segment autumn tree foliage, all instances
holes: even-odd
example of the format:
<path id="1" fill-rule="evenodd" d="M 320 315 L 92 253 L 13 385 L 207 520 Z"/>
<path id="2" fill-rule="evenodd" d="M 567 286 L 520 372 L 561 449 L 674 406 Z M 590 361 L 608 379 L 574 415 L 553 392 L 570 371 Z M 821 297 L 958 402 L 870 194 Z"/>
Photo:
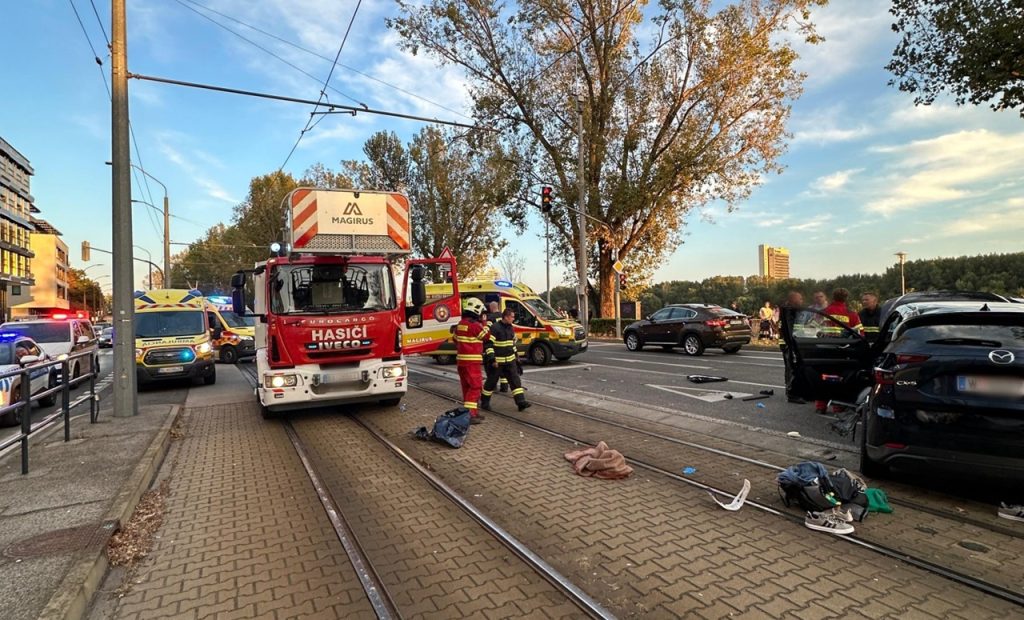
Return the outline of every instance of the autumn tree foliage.
<path id="1" fill-rule="evenodd" d="M 555 187 L 558 204 L 550 216 L 561 258 L 580 264 L 578 216 L 562 206 L 577 206 L 577 104 L 583 117 L 585 211 L 594 220 L 587 224 L 592 275 L 596 274 L 603 316 L 612 315 L 613 249 L 636 281 L 644 281 L 679 244 L 687 213 L 716 200 L 732 207 L 748 196 L 764 174 L 778 171 L 791 103 L 799 94 L 803 76 L 792 67 L 797 55 L 790 43 L 797 37 L 815 41 L 807 10 L 824 0 L 741 0 L 725 6 L 706 0 L 662 0 L 656 7 L 637 0 L 522 0 L 514 5 L 495 0 L 453 3 L 448 0 L 399 1 L 402 16 L 388 23 L 401 35 L 405 49 L 429 54 L 442 63 L 460 66 L 467 74 L 477 122 L 497 129 L 533 177 Z"/>

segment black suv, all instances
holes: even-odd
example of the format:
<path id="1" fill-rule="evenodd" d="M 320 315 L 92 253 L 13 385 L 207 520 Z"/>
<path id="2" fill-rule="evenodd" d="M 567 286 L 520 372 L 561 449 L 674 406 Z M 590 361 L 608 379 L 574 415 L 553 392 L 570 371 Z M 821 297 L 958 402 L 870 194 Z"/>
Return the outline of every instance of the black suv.
<path id="1" fill-rule="evenodd" d="M 860 334 L 813 310 L 784 309 L 782 334 L 786 342 L 785 363 L 792 374 L 789 395 L 808 399 L 862 402 L 864 430 L 861 434 L 861 471 L 871 477 L 883 476 L 890 467 L 930 472 L 941 469 L 954 474 L 1024 482 L 1024 304 L 995 301 L 943 301 L 932 295 L 887 305 L 877 342 L 868 342 Z"/>
<path id="2" fill-rule="evenodd" d="M 727 353 L 735 353 L 751 341 L 751 331 L 748 318 L 729 309 L 707 304 L 674 304 L 665 307 L 642 320 L 631 324 L 625 328 L 623 335 L 626 346 L 630 351 L 639 351 L 646 345 L 658 345 L 667 351 L 680 346 L 689 356 L 701 355 L 707 347 L 720 348 Z"/>

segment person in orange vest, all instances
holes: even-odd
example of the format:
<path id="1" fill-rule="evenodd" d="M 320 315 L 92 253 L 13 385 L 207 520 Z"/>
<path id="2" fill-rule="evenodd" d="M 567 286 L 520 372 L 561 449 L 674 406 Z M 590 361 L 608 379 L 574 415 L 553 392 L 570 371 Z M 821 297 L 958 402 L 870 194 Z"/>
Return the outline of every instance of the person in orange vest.
<path id="1" fill-rule="evenodd" d="M 838 288 L 833 291 L 831 304 L 825 307 L 823 311 L 835 323 L 823 327 L 822 331 L 829 335 L 837 337 L 844 337 L 845 332 L 843 326 L 862 333 L 861 321 L 859 315 L 848 308 L 847 303 L 849 292 L 846 288 Z M 815 406 L 816 413 L 823 414 L 827 413 L 827 403 L 823 401 L 816 401 Z"/>
<path id="2" fill-rule="evenodd" d="M 489 327 L 483 322 L 484 314 L 484 303 L 476 297 L 467 297 L 462 304 L 462 317 L 455 329 L 456 361 L 463 397 L 463 407 L 471 413 L 471 424 L 480 424 L 484 418 L 477 410 L 482 388 L 482 372 L 484 341 L 489 337 Z"/>

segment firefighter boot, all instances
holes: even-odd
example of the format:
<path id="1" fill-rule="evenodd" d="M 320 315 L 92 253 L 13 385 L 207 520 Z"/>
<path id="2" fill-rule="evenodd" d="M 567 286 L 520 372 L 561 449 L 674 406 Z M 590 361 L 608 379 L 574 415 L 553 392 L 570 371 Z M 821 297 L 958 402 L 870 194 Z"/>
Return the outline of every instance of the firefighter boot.
<path id="1" fill-rule="evenodd" d="M 526 401 L 524 394 L 522 392 L 522 388 L 517 389 L 519 390 L 514 390 L 514 399 L 518 409 L 520 412 L 525 410 L 532 406 L 532 404 Z"/>
<path id="2" fill-rule="evenodd" d="M 484 410 L 491 411 L 491 395 L 485 395 L 481 397 L 480 404 L 480 408 Z"/>

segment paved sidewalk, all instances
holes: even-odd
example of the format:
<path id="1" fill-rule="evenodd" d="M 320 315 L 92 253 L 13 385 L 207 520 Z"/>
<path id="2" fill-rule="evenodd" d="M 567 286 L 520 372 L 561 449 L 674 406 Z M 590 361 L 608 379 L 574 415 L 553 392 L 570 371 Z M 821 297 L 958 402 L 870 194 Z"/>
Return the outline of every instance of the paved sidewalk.
<path id="1" fill-rule="evenodd" d="M 62 425 L 33 437 L 30 446 L 30 474 L 21 475 L 19 452 L 8 455 L 0 465 L 0 582 L 0 619 L 9 620 L 79 617 L 106 568 L 105 544 L 120 522 L 126 521 L 149 482 L 166 448 L 170 427 L 177 407 L 169 405 L 141 406 L 138 417 L 113 418 L 111 406 L 101 406 L 98 424 L 90 424 L 87 415 L 72 420 L 72 441 L 64 443 Z"/>
<path id="2" fill-rule="evenodd" d="M 262 420 L 248 384 L 236 368 L 220 366 L 216 389 L 197 388 L 191 392 L 184 414 L 185 437 L 175 445 L 159 475 L 169 483 L 163 522 L 153 549 L 139 567 L 126 595 L 118 601 L 105 594 L 95 602 L 91 618 L 322 618 L 370 618 L 374 616 L 345 553 L 280 423 Z M 112 573 L 102 591 L 111 593 L 120 586 L 119 575 Z M 208 398 L 219 405 L 200 407 Z"/>

